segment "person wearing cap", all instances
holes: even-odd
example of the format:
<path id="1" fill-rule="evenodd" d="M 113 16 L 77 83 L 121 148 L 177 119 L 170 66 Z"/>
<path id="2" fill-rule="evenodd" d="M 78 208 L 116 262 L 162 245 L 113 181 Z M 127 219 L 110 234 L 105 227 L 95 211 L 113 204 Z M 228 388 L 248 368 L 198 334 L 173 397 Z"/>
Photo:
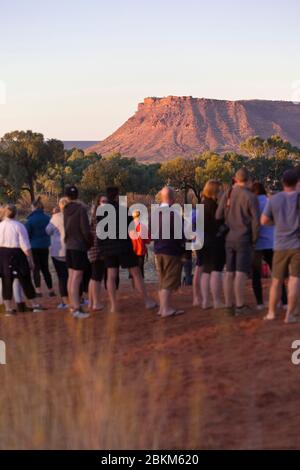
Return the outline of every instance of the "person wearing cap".
<path id="1" fill-rule="evenodd" d="M 66 251 L 66 260 L 68 271 L 68 290 L 69 298 L 73 311 L 74 318 L 82 319 L 90 316 L 81 310 L 81 286 L 83 279 L 84 272 L 89 269 L 89 262 L 87 254 L 93 243 L 93 239 L 91 231 L 86 206 L 78 200 L 78 191 L 76 186 L 69 186 L 66 190 L 65 195 L 68 201 L 63 210 L 64 218 L 65 241 Z"/>
<path id="2" fill-rule="evenodd" d="M 300 193 L 297 189 L 298 177 L 296 170 L 288 170 L 284 172 L 282 180 L 283 190 L 272 197 L 268 202 L 261 217 L 261 221 L 262 225 L 275 225 L 274 254 L 272 268 L 272 280 L 269 297 L 269 304 L 268 313 L 264 320 L 274 320 L 276 316 L 276 311 L 282 290 L 284 280 L 288 278 L 288 306 L 285 318 L 285 323 L 293 323 L 297 321 L 297 316 L 299 308 L 300 276 Z"/>
<path id="3" fill-rule="evenodd" d="M 0 276 L 2 279 L 2 294 L 7 317 L 16 314 L 16 310 L 13 307 L 12 301 L 13 295 L 13 285 L 14 279 L 18 279 L 27 298 L 30 302 L 31 310 L 35 312 L 39 312 L 43 309 L 35 302 L 36 293 L 32 283 L 30 270 L 34 269 L 34 265 L 31 247 L 27 231 L 24 225 L 14 219 L 17 212 L 15 205 L 8 204 L 4 207 L 3 214 L 3 219 L 0 225 Z"/>

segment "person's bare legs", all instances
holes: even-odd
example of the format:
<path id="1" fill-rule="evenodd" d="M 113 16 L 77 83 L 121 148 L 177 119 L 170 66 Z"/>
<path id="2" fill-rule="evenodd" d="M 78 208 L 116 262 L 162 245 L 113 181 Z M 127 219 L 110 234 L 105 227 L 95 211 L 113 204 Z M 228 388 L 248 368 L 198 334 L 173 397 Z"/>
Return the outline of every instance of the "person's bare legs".
<path id="1" fill-rule="evenodd" d="M 80 288 L 83 277 L 83 271 L 79 270 L 69 270 L 73 272 L 72 273 L 70 284 L 68 282 L 69 295 L 72 307 L 76 311 L 80 310 L 80 305 L 81 301 L 80 296 Z"/>
<path id="2" fill-rule="evenodd" d="M 202 303 L 202 307 L 203 309 L 207 309 L 211 307 L 210 296 L 210 274 L 208 273 L 202 273 L 201 278 L 201 289 Z"/>
<path id="3" fill-rule="evenodd" d="M 137 265 L 136 267 L 130 268 L 129 267 L 129 271 L 132 277 L 134 288 L 139 292 L 143 299 L 145 303 L 145 306 L 148 310 L 157 306 L 157 303 L 148 295 L 144 280 L 142 276 L 140 268 Z"/>
<path id="4" fill-rule="evenodd" d="M 107 271 L 107 289 L 110 302 L 111 312 L 111 313 L 115 313 L 117 310 L 116 286 L 116 281 L 118 273 L 118 268 L 108 268 Z"/>
<path id="5" fill-rule="evenodd" d="M 92 310 L 98 310 L 103 309 L 103 305 L 101 301 L 101 282 L 97 281 L 91 279 L 89 283 L 89 305 Z"/>
<path id="6" fill-rule="evenodd" d="M 69 299 L 69 301 L 71 309 L 74 309 L 74 306 L 72 304 L 71 292 L 73 277 L 73 269 L 68 268 L 68 278 L 67 287 Z"/>
<path id="7" fill-rule="evenodd" d="M 265 318 L 267 320 L 271 320 L 275 319 L 277 306 L 281 295 L 282 289 L 282 281 L 278 279 L 272 278 L 269 295 L 269 301 L 268 312 Z"/>
<path id="8" fill-rule="evenodd" d="M 223 276 L 222 272 L 214 271 L 211 273 L 210 280 L 210 289 L 212 294 L 213 300 L 213 305 L 215 309 L 222 308 L 224 307 L 223 300 L 222 302 L 223 282 Z"/>
<path id="9" fill-rule="evenodd" d="M 171 299 L 171 291 L 167 289 L 162 289 L 159 291 L 160 305 L 160 315 L 163 317 L 167 316 L 173 313 L 175 309 L 171 307 L 171 303 L 170 305 Z"/>
<path id="10" fill-rule="evenodd" d="M 5 307 L 5 311 L 9 313 L 10 312 L 13 310 L 13 301 L 11 300 L 3 300 L 4 305 Z"/>
<path id="11" fill-rule="evenodd" d="M 203 268 L 200 266 L 196 266 L 195 269 L 193 277 L 193 306 L 201 306 L 201 289 L 200 282 Z"/>
<path id="12" fill-rule="evenodd" d="M 233 272 L 226 272 L 224 279 L 224 287 L 225 303 L 227 308 L 231 308 L 233 305 L 233 299 L 234 279 L 235 273 Z"/>
<path id="13" fill-rule="evenodd" d="M 285 319 L 285 322 L 288 323 L 297 321 L 297 316 L 299 308 L 299 302 L 300 282 L 300 278 L 292 276 L 290 276 L 288 282 L 288 307 Z"/>
<path id="14" fill-rule="evenodd" d="M 245 291 L 247 278 L 247 274 L 243 272 L 237 271 L 235 275 L 234 285 L 234 289 L 235 297 L 236 307 L 241 307 L 245 305 Z"/>

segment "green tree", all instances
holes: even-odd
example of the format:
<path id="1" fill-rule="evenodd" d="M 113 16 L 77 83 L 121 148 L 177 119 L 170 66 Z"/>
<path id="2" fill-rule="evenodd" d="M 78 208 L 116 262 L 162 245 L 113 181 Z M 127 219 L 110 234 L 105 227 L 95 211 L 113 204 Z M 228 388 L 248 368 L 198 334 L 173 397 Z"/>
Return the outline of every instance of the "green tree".
<path id="1" fill-rule="evenodd" d="M 1 177 L 12 190 L 15 198 L 19 196 L 22 191 L 27 191 L 30 195 L 31 201 L 34 201 L 37 182 L 39 177 L 46 171 L 49 164 L 60 160 L 63 154 L 63 143 L 57 140 L 53 140 L 45 141 L 42 134 L 29 131 L 14 131 L 3 136 L 0 142 L 0 172 Z"/>
<path id="2" fill-rule="evenodd" d="M 203 188 L 206 182 L 212 179 L 220 181 L 224 183 L 230 183 L 234 172 L 232 162 L 225 160 L 222 156 L 215 154 L 208 156 L 208 158 L 202 158 L 203 164 L 197 167 L 195 171 L 195 179 L 199 187 Z"/>
<path id="3" fill-rule="evenodd" d="M 176 189 L 182 190 L 184 193 L 184 199 L 187 203 L 187 197 L 189 190 L 192 190 L 198 201 L 199 199 L 199 192 L 201 188 L 198 183 L 196 179 L 196 169 L 201 163 L 199 158 L 191 159 L 187 159 L 182 157 L 178 157 L 162 164 L 160 169 L 159 174 L 162 179 L 164 183 L 172 186 Z"/>

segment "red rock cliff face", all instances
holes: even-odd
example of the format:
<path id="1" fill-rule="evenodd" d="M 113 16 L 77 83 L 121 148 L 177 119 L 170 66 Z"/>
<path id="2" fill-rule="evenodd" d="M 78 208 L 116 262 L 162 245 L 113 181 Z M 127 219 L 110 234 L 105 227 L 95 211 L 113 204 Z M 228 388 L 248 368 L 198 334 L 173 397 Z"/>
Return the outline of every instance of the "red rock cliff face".
<path id="1" fill-rule="evenodd" d="M 137 112 L 115 132 L 109 137 L 88 149 L 88 151 L 96 151 L 104 155 L 119 152 L 124 156 L 135 157 L 144 161 L 161 161 L 181 155 L 189 156 L 207 150 L 222 152 L 232 150 L 238 151 L 241 142 L 249 136 L 258 135 L 265 138 L 278 133 L 282 138 L 289 140 L 293 145 L 300 146 L 300 106 L 289 102 L 255 100 L 245 101 L 228 101 L 209 99 L 201 99 L 190 97 L 178 97 L 171 96 L 164 98 L 145 98 L 144 102 L 139 104 Z"/>

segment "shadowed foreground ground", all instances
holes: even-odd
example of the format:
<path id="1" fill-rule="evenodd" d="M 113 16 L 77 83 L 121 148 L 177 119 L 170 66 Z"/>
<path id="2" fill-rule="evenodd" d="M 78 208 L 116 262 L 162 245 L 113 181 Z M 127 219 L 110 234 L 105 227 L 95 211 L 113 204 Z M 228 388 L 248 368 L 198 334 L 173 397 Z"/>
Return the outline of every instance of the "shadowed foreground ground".
<path id="1" fill-rule="evenodd" d="M 191 288 L 185 288 L 176 295 L 176 305 L 186 307 L 186 315 L 165 320 L 159 320 L 155 314 L 144 311 L 140 299 L 136 300 L 130 287 L 123 287 L 121 294 L 122 313 L 113 316 L 104 311 L 85 321 L 75 321 L 68 312 L 50 311 L 39 314 L 24 314 L 14 318 L 0 317 L 0 338 L 7 342 L 7 366 L 0 366 L 0 448 L 46 449 L 116 449 L 141 448 L 154 449 L 199 448 L 208 449 L 295 448 L 300 447 L 300 368 L 291 364 L 291 342 L 300 338 L 300 325 L 284 326 L 281 321 L 266 324 L 261 320 L 262 314 L 242 319 L 233 318 L 220 311 L 202 311 L 191 307 Z M 57 299 L 51 299 L 47 305 L 56 305 Z"/>

